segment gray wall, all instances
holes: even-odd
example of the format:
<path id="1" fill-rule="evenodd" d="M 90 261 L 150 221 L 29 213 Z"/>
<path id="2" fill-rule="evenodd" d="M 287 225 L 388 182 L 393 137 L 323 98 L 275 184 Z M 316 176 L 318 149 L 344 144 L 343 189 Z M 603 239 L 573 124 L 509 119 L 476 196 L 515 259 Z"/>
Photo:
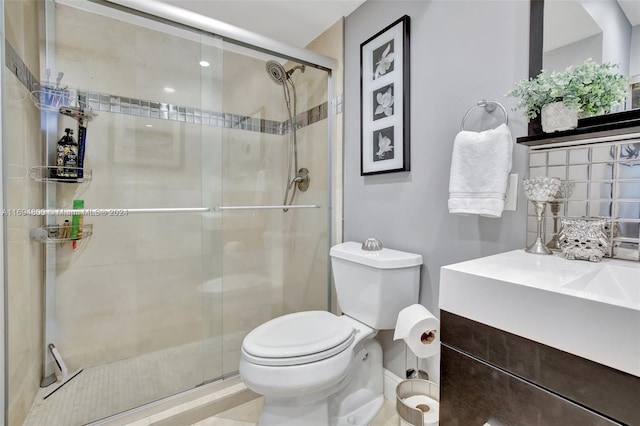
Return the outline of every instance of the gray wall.
<path id="1" fill-rule="evenodd" d="M 449 215 L 447 207 L 449 172 L 452 144 L 464 113 L 480 98 L 494 98 L 504 104 L 510 112 L 510 127 L 514 137 L 526 135 L 526 124 L 521 113 L 510 111 L 516 100 L 503 97 L 516 81 L 528 77 L 528 1 L 373 1 L 369 0 L 347 17 L 345 35 L 345 81 L 344 240 L 361 241 L 368 237 L 378 237 L 386 247 L 423 254 L 424 262 L 422 273 L 420 302 L 438 316 L 439 276 L 441 266 L 523 247 L 525 242 L 526 201 L 520 194 L 517 212 L 505 212 L 501 219 Z M 361 177 L 360 172 L 360 44 L 404 14 L 411 18 L 411 172 Z M 384 331 L 379 336 L 385 351 L 385 366 L 397 375 L 404 376 L 404 344 L 392 342 L 392 331 Z M 521 179 L 526 171 L 526 147 L 515 146 L 513 171 Z M 438 359 L 430 359 L 423 364 L 434 381 L 439 382 Z M 475 129 L 472 123 L 464 128 Z"/>

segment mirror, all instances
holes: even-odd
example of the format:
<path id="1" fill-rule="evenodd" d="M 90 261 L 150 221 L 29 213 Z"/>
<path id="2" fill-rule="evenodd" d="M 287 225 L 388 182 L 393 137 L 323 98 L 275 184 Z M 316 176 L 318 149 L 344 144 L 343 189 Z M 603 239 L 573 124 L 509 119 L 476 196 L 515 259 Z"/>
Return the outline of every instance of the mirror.
<path id="1" fill-rule="evenodd" d="M 543 46 L 543 69 L 550 71 L 563 71 L 569 66 L 581 65 L 586 59 L 591 58 L 598 63 L 602 63 L 603 53 L 603 31 L 579 1 L 550 1 L 546 0 L 544 11 Z"/>
<path id="2" fill-rule="evenodd" d="M 640 108 L 640 3 L 636 0 L 531 0 L 530 33 L 530 77 L 534 77 L 543 69 L 560 72 L 569 66 L 582 64 L 588 57 L 599 63 L 606 62 L 620 64 L 620 72 L 630 78 L 634 90 L 625 109 Z"/>

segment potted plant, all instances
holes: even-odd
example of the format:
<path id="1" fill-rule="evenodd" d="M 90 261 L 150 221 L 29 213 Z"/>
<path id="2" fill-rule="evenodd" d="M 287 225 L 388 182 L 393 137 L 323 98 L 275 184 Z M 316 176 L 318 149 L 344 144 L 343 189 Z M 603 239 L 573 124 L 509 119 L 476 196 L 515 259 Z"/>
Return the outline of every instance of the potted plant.
<path id="1" fill-rule="evenodd" d="M 625 99 L 628 85 L 628 79 L 622 75 L 611 71 L 619 66 L 608 63 L 598 64 L 589 59 L 581 65 L 567 68 L 564 72 L 550 72 L 543 70 L 537 77 L 518 82 L 506 96 L 521 98 L 515 109 L 524 108 L 526 117 L 530 120 L 541 114 L 543 130 L 549 132 L 571 129 L 577 127 L 578 113 L 583 117 L 606 113 L 616 104 Z"/>

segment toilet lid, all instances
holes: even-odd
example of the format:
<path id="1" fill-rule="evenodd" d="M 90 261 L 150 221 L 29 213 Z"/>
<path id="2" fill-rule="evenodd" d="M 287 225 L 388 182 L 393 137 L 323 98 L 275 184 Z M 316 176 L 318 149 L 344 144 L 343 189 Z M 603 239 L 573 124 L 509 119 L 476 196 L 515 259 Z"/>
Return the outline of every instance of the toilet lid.
<path id="1" fill-rule="evenodd" d="M 262 360 L 261 364 L 293 365 L 284 359 L 301 358 L 308 362 L 317 361 L 341 352 L 349 346 L 354 338 L 354 330 L 352 326 L 335 315 L 325 311 L 309 311 L 285 315 L 269 321 L 252 330 L 245 338 L 243 344 L 243 352 L 255 362 L 257 357 Z M 273 363 L 267 360 L 272 359 Z"/>

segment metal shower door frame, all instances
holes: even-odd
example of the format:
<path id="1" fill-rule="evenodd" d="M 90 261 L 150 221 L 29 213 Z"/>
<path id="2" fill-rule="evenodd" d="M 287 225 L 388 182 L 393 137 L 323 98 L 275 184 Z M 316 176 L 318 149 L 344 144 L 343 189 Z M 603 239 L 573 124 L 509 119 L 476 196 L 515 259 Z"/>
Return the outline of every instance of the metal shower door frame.
<path id="1" fill-rule="evenodd" d="M 0 277 L 2 277 L 2 284 L 0 288 L 0 324 L 0 380 L 3 384 L 0 388 L 0 410 L 2 410 L 2 416 L 0 416 L 0 425 L 8 424 L 8 411 L 6 406 L 8 390 L 7 352 L 6 339 L 7 293 L 8 278 L 7 277 L 7 249 L 6 233 L 7 227 L 7 219 L 3 214 L 0 229 Z M 0 0 L 0 35 L 2 39 L 0 46 L 0 158 L 6 158 L 4 154 L 5 126 L 5 108 L 6 102 L 4 94 L 5 82 L 5 51 L 4 0 Z M 6 189 L 4 178 L 4 163 L 0 160 L 0 208 L 3 212 L 6 205 L 5 199 Z"/>
<path id="2" fill-rule="evenodd" d="M 43 371 L 41 383 L 41 388 L 50 385 L 56 381 L 53 364 L 54 360 L 48 348 L 49 343 L 54 343 L 56 334 L 56 244 L 47 244 L 43 247 L 44 257 L 44 282 L 43 293 L 44 301 L 43 324 L 43 344 L 42 349 Z M 43 6 L 40 10 L 40 31 L 44 36 L 40 38 L 40 75 L 44 75 L 46 69 L 56 70 L 55 57 L 56 32 L 55 13 L 55 0 L 43 0 Z M 48 164 L 56 164 L 49 161 L 56 157 L 58 127 L 57 112 L 52 113 L 43 109 L 41 114 L 43 149 L 43 156 Z M 43 202 L 46 209 L 56 209 L 56 182 L 48 182 L 43 184 L 44 193 Z M 48 215 L 44 217 L 44 225 L 55 225 L 57 217 Z"/>

